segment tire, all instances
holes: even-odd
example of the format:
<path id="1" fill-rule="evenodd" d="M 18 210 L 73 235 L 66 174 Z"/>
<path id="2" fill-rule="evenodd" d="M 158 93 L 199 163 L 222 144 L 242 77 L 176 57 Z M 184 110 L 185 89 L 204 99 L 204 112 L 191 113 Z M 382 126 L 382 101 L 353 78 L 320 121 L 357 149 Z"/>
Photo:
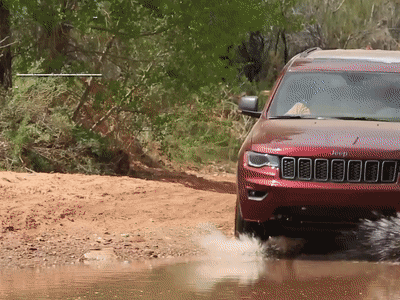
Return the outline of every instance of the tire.
<path id="1" fill-rule="evenodd" d="M 256 222 L 249 222 L 244 220 L 242 216 L 239 202 L 238 200 L 236 204 L 235 215 L 235 227 L 234 234 L 237 239 L 241 236 L 239 235 L 247 235 L 253 237 L 259 238 L 263 240 L 268 240 L 269 236 L 266 231 L 266 224 L 260 224 Z"/>
<path id="2" fill-rule="evenodd" d="M 236 238 L 239 238 L 239 235 L 247 233 L 245 231 L 246 221 L 243 220 L 240 209 L 239 201 L 237 201 L 235 211 L 235 223 L 234 234 Z"/>

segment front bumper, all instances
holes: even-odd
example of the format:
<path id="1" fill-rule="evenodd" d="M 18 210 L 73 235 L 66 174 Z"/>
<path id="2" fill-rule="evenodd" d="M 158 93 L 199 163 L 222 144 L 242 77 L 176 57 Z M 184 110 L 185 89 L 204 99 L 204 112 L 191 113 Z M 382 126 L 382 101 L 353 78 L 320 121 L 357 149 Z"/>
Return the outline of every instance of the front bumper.
<path id="1" fill-rule="evenodd" d="M 370 219 L 381 214 L 390 215 L 396 212 L 400 212 L 400 175 L 396 183 L 343 183 L 289 180 L 281 179 L 277 168 L 265 167 L 260 169 L 241 165 L 238 169 L 238 193 L 243 219 L 247 221 L 263 222 L 276 219 L 285 220 L 293 222 L 326 223 L 352 223 L 364 218 Z"/>

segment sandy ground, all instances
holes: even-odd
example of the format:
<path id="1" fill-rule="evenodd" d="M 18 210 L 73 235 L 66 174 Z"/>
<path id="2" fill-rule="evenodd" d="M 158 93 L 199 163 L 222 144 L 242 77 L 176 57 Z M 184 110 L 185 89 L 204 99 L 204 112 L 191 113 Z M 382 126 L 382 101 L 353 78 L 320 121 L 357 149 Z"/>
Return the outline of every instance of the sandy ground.
<path id="1" fill-rule="evenodd" d="M 126 261 L 143 260 L 170 257 L 198 255 L 201 251 L 193 240 L 195 236 L 201 234 L 201 224 L 207 223 L 212 224 L 230 238 L 233 234 L 233 224 L 235 200 L 235 174 L 192 174 L 181 172 L 153 171 L 150 173 L 134 174 L 143 178 L 100 176 L 92 176 L 77 174 L 56 174 L 0 172 L 0 269 L 9 268 L 30 268 L 82 263 L 92 260 L 111 259 Z"/>

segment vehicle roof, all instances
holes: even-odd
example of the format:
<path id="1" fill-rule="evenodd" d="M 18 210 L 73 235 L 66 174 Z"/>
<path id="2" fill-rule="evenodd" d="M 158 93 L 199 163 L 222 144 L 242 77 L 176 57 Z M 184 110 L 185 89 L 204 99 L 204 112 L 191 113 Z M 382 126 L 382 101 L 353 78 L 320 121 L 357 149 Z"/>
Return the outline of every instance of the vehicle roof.
<path id="1" fill-rule="evenodd" d="M 345 50 L 341 49 L 333 50 L 322 50 L 317 48 L 306 51 L 297 56 L 289 67 L 288 72 L 305 71 L 337 71 L 382 72 L 391 72 L 400 73 L 400 51 L 378 50 L 371 50 L 359 49 Z"/>

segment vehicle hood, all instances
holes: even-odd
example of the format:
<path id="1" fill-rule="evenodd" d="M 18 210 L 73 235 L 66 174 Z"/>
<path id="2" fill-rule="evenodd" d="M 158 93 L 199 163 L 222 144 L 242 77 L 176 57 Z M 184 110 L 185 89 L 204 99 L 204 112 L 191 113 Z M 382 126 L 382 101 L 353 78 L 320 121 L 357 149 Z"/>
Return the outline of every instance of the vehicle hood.
<path id="1" fill-rule="evenodd" d="M 251 133 L 251 150 L 259 152 L 291 156 L 310 156 L 327 157 L 331 158 L 333 156 L 349 158 L 383 158 L 400 159 L 400 123 L 368 121 L 331 119 L 327 120 L 316 120 L 298 119 L 294 120 L 280 119 L 259 119 Z"/>

